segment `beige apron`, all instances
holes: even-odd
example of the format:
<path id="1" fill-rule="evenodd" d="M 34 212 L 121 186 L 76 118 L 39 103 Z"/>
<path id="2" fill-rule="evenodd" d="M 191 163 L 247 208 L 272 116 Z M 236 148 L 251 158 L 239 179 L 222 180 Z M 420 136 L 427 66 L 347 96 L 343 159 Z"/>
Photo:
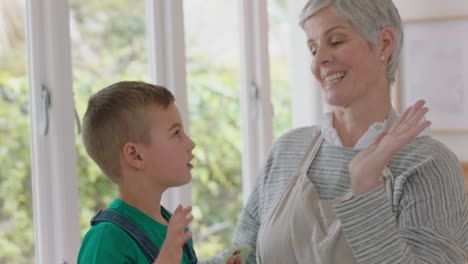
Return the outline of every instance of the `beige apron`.
<path id="1" fill-rule="evenodd" d="M 323 140 L 319 133 L 314 139 L 296 173 L 291 179 L 277 205 L 273 208 L 269 217 L 265 218 L 259 229 L 257 245 L 257 263 L 276 264 L 291 264 L 296 263 L 319 264 L 347 264 L 357 263 L 345 238 L 339 221 L 334 212 L 334 205 L 346 199 L 351 198 L 351 193 L 340 199 L 330 200 L 321 200 L 313 184 L 307 176 L 307 172 Z M 391 199 L 393 184 L 393 177 L 387 167 L 383 174 L 387 195 Z"/>

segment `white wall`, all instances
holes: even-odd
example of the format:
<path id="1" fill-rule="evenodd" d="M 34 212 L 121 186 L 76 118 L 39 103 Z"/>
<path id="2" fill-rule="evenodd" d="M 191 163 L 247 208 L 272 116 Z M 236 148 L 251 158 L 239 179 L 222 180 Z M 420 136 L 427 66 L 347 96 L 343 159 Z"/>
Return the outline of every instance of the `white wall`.
<path id="1" fill-rule="evenodd" d="M 403 20 L 409 20 L 430 18 L 439 17 L 468 16 L 468 0 L 448 0 L 444 1 L 438 0 L 393 0 L 399 10 L 401 16 Z M 468 162 L 468 134 L 434 134 L 433 136 L 448 146 L 458 157 L 462 161 Z"/>
<path id="2" fill-rule="evenodd" d="M 468 0 L 448 0 L 444 1 L 438 0 L 393 0 L 398 9 L 403 20 L 424 18 L 433 17 L 461 16 L 468 15 Z"/>

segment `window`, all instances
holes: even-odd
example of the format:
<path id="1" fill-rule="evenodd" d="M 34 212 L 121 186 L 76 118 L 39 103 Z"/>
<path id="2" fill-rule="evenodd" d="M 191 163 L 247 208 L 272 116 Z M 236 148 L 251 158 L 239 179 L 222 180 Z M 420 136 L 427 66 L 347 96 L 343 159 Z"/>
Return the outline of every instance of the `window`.
<path id="1" fill-rule="evenodd" d="M 269 26 L 269 44 L 271 89 L 271 99 L 273 107 L 273 138 L 276 139 L 283 134 L 292 128 L 291 95 L 291 90 L 289 61 L 289 57 L 290 31 L 290 27 L 287 10 L 286 1 L 276 0 L 268 0 Z"/>
<path id="2" fill-rule="evenodd" d="M 34 228 L 33 221 L 30 155 L 30 143 L 28 97 L 28 78 L 26 72 L 26 58 L 24 14 L 25 2 L 20 0 L 13 1 L 1 0 L 0 5 L 0 143 L 0 161 L 2 165 L 0 171 L 0 263 L 34 263 Z"/>
<path id="3" fill-rule="evenodd" d="M 241 145 L 239 83 L 239 38 L 237 1 L 233 0 L 226 1 L 212 0 L 191 0 L 184 2 L 184 15 L 187 64 L 187 83 L 190 125 L 190 134 L 197 144 L 193 152 L 196 156 L 195 167 L 192 171 L 193 178 L 192 185 L 194 223 L 193 227 L 196 250 L 200 259 L 213 255 L 226 248 L 230 247 L 230 241 L 234 227 L 242 208 L 242 196 Z"/>
<path id="4" fill-rule="evenodd" d="M 230 246 L 232 233 L 242 209 L 243 191 L 249 192 L 255 179 L 255 171 L 271 142 L 272 130 L 275 138 L 291 128 L 288 74 L 286 63 L 286 50 L 285 1 L 270 0 L 270 58 L 266 48 L 268 42 L 265 31 L 267 23 L 266 0 L 261 2 L 228 0 L 223 1 L 211 0 L 163 1 L 159 2 L 120 0 L 70 0 L 68 5 L 63 2 L 26 0 L 35 19 L 28 19 L 33 40 L 39 39 L 29 51 L 33 58 L 35 75 L 31 82 L 35 107 L 31 112 L 37 115 L 31 120 L 40 119 L 37 88 L 41 82 L 50 81 L 57 99 L 67 99 L 67 106 L 71 105 L 71 76 L 52 79 L 69 70 L 68 54 L 72 53 L 74 101 L 78 115 L 82 119 L 89 95 L 110 84 L 122 80 L 142 80 L 150 83 L 149 68 L 155 66 L 168 72 L 158 72 L 159 82 L 177 90 L 175 96 L 182 99 L 184 111 L 188 109 L 189 133 L 198 145 L 194 152 L 196 158 L 192 186 L 195 221 L 192 226 L 199 259 L 213 255 Z M 51 228 L 38 224 L 38 260 L 46 263 L 72 259 L 76 253 L 79 234 L 78 224 L 82 235 L 89 229 L 89 220 L 97 210 L 104 208 L 117 196 L 117 190 L 87 155 L 82 144 L 81 134 L 77 135 L 78 181 L 74 175 L 63 182 L 59 177 L 64 174 L 56 169 L 68 168 L 75 172 L 75 150 L 73 140 L 71 107 L 66 107 L 54 129 L 67 129 L 67 136 L 58 141 L 50 140 L 33 153 L 40 158 L 41 150 L 51 148 L 56 158 L 68 141 L 67 152 L 71 154 L 66 160 L 66 166 L 55 166 L 60 162 L 52 158 L 44 159 L 48 163 L 35 162 L 33 168 L 47 167 L 40 172 L 42 176 L 54 173 L 53 177 L 35 179 L 41 184 L 38 193 L 45 193 L 43 201 L 35 208 L 40 211 L 45 207 L 40 223 L 47 221 L 44 215 L 68 216 L 65 226 L 57 222 Z M 153 31 L 150 26 L 156 24 L 146 23 L 157 15 L 144 16 L 152 3 L 155 13 L 163 12 L 164 27 Z M 153 64 L 153 51 L 146 48 L 148 41 L 146 29 L 151 34 L 153 49 L 160 47 L 158 65 L 148 65 L 148 56 Z M 76 190 L 79 186 L 80 222 L 74 223 L 77 204 L 65 206 L 77 200 L 67 192 Z M 181 4 L 183 3 L 184 12 L 186 61 L 182 57 L 184 44 L 179 35 L 182 22 Z M 274 128 L 271 128 L 270 83 L 273 88 Z M 258 109 L 259 116 L 249 119 L 250 109 Z M 56 31 L 65 44 L 54 45 Z M 250 99 L 246 114 L 239 103 Z M 71 46 L 69 51 L 67 24 L 68 18 L 70 24 Z M 247 132 L 241 129 L 246 119 L 250 120 Z M 181 81 L 185 76 L 182 66 L 187 68 L 187 85 Z M 247 171 L 243 166 L 245 157 L 250 160 Z M 37 132 L 33 134 L 33 143 L 41 139 Z M 65 240 L 75 240 L 65 247 Z M 65 87 L 67 92 L 62 94 L 59 89 Z M 0 115 L 0 136 L 3 131 Z M 174 64 L 174 54 L 180 55 Z M 34 121 L 33 131 L 39 125 Z M 176 26 L 177 36 L 172 33 Z M 67 191 L 59 190 L 64 185 Z M 60 66 L 68 68 L 62 72 Z M 72 200 L 59 200 L 72 197 Z M 29 156 L 21 159 L 28 161 Z"/>
<path id="5" fill-rule="evenodd" d="M 88 98 L 97 91 L 113 83 L 124 80 L 139 80 L 148 82 L 148 71 L 146 45 L 145 18 L 145 1 L 116 0 L 70 0 L 70 33 L 72 41 L 73 71 L 73 83 L 77 110 L 81 120 L 86 110 Z M 86 153 L 82 142 L 81 133 L 76 138 L 78 157 L 78 170 L 80 201 L 80 226 L 82 236 L 90 228 L 89 221 L 100 209 L 105 209 L 118 195 L 117 187 L 113 185 Z"/>

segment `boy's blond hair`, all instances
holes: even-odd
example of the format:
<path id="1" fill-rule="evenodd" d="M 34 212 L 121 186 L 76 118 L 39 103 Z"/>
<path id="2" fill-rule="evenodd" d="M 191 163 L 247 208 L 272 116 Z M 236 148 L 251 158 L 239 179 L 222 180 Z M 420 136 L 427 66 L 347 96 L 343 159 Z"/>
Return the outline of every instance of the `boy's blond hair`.
<path id="1" fill-rule="evenodd" d="M 130 141 L 148 144 L 150 143 L 150 123 L 147 117 L 146 112 L 149 106 L 154 106 L 166 109 L 175 101 L 174 96 L 169 90 L 164 87 L 141 82 L 131 81 L 123 81 L 111 85 L 101 90 L 89 98 L 87 109 L 83 119 L 83 140 L 86 150 L 89 155 L 96 163 L 107 177 L 114 183 L 118 183 L 121 176 L 120 158 L 119 157 L 125 143 Z"/>

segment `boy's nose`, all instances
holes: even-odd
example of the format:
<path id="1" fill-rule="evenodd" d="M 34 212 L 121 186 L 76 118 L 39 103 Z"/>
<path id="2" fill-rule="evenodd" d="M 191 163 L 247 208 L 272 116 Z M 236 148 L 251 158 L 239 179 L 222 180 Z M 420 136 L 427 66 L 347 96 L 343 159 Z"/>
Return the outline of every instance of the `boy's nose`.
<path id="1" fill-rule="evenodd" d="M 188 150 L 191 151 L 195 148 L 196 144 L 190 137 L 187 137 L 188 141 L 187 146 L 188 146 Z"/>

